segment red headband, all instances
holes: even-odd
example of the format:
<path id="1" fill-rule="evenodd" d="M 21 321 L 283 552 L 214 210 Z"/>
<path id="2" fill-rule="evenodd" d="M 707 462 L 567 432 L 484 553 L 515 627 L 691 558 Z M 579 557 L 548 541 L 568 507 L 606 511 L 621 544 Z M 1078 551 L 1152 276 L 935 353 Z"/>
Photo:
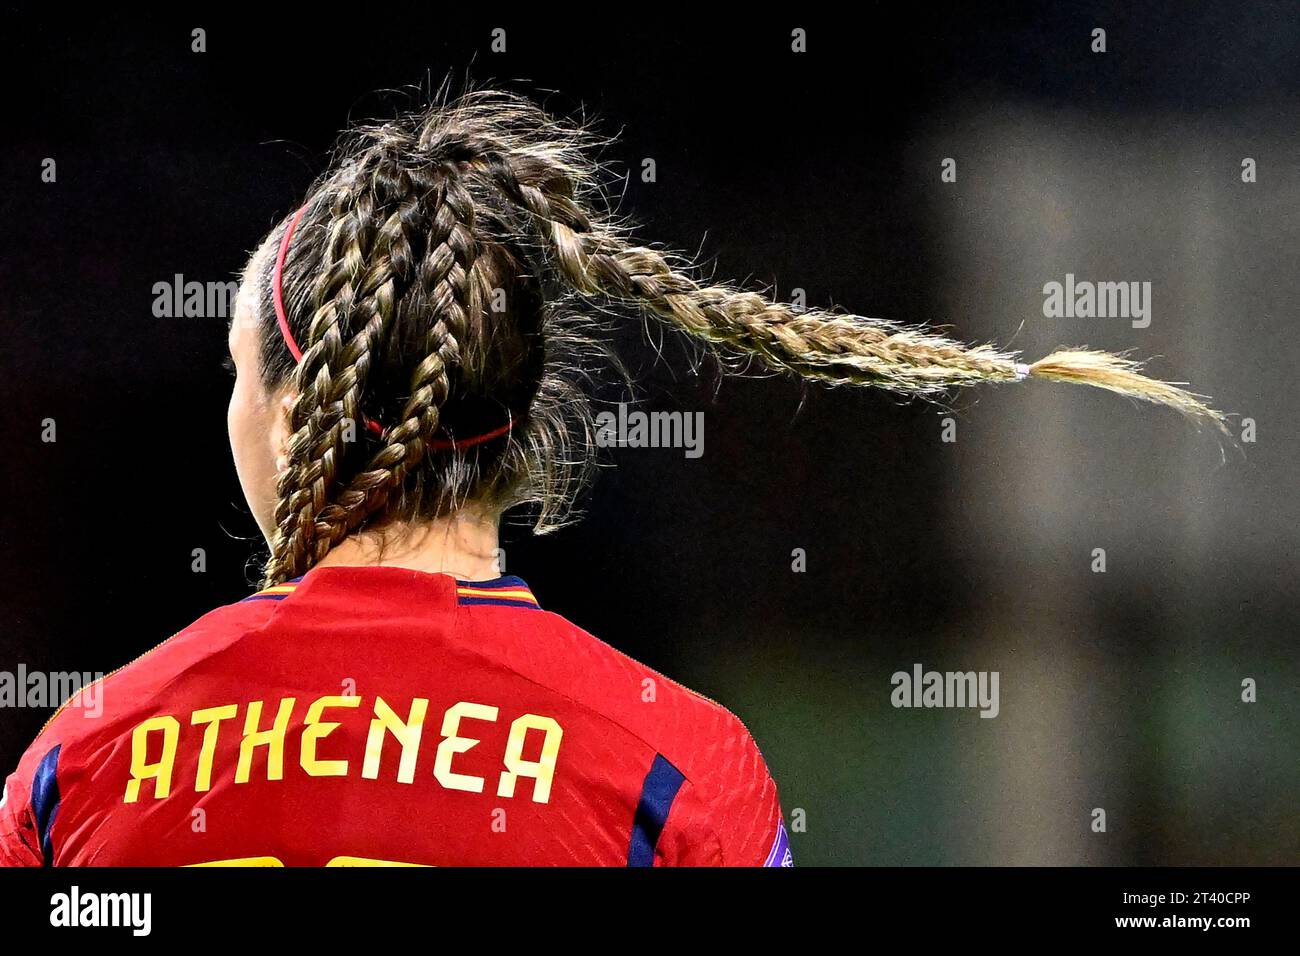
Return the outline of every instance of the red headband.
<path id="1" fill-rule="evenodd" d="M 297 212 L 286 229 L 281 241 L 273 272 L 272 289 L 273 301 L 278 324 L 283 339 L 296 363 L 301 363 L 303 353 L 292 336 L 283 302 L 282 291 L 282 276 L 290 242 L 294 232 L 307 207 L 303 205 Z"/>
<path id="2" fill-rule="evenodd" d="M 284 341 L 296 363 L 302 362 L 303 353 L 292 335 L 283 301 L 282 288 L 283 271 L 292 236 L 307 207 L 303 205 L 296 213 L 286 229 L 281 241 L 272 277 L 272 297 L 278 326 Z M 470 447 L 488 442 L 509 432 L 513 426 L 513 417 L 507 409 L 509 418 L 506 424 L 488 432 L 459 441 L 453 438 L 432 440 L 429 445 L 435 450 L 453 450 Z M 365 427 L 381 437 L 386 430 L 377 422 L 367 417 L 364 421 Z"/>

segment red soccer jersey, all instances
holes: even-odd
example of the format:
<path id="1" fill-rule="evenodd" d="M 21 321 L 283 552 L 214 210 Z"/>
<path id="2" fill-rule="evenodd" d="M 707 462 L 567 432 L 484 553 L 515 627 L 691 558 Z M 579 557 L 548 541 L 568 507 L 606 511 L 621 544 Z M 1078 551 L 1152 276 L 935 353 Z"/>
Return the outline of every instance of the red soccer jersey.
<path id="1" fill-rule="evenodd" d="M 776 789 L 756 745 L 740 721 L 720 706 L 639 664 L 540 606 L 518 577 L 473 583 L 396 568 L 324 567 L 208 615 L 57 711 L 8 779 L 0 812 L 0 865 L 791 865 Z"/>

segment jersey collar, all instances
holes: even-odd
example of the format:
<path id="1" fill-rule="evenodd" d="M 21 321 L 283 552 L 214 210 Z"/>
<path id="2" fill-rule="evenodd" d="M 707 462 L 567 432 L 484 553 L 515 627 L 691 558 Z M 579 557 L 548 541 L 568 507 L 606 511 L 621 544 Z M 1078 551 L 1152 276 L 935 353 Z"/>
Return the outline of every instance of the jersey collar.
<path id="1" fill-rule="evenodd" d="M 431 585 L 441 590 L 454 581 L 456 604 L 463 606 L 501 606 L 540 609 L 540 605 L 525 582 L 517 576 L 504 576 L 484 581 L 465 581 L 446 574 L 438 574 L 395 568 L 330 566 L 311 571 L 307 574 L 260 591 L 244 599 L 246 601 L 284 600 L 306 585 L 315 584 L 326 578 L 335 578 L 360 587 L 394 579 L 410 584 Z"/>

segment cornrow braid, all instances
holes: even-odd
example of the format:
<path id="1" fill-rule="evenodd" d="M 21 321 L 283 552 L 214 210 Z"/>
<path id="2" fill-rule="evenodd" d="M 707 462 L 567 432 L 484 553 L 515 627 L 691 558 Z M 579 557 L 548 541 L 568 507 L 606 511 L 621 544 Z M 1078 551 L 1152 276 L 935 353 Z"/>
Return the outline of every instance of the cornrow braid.
<path id="1" fill-rule="evenodd" d="M 312 296 L 317 304 L 295 380 L 299 392 L 288 415 L 293 432 L 287 448 L 288 463 L 279 480 L 275 538 L 264 578 L 278 582 L 300 573 L 324 555 L 341 534 L 326 509 L 333 496 L 340 465 L 349 452 L 349 440 L 363 419 L 361 406 L 371 364 L 371 355 L 395 318 L 398 285 L 413 274 L 412 243 L 407 233 L 422 201 L 404 172 L 385 190 L 382 179 L 363 166 L 352 179 L 353 189 L 338 190 L 332 197 L 325 260 Z M 376 228 L 374 222 L 376 209 L 395 200 L 397 204 Z"/>
<path id="2" fill-rule="evenodd" d="M 449 372 L 460 364 L 460 341 L 466 336 L 470 316 L 479 306 L 479 295 L 471 277 L 478 253 L 474 232 L 474 205 L 467 188 L 459 181 L 456 166 L 446 163 L 434 203 L 433 228 L 427 261 L 421 275 L 433 316 L 423 346 L 424 357 L 417 365 L 411 379 L 411 394 L 402 411 L 402 420 L 386 434 L 385 444 L 331 505 L 319 517 L 331 545 L 358 528 L 367 517 L 382 507 L 394 490 L 400 489 L 406 476 L 423 460 L 427 444 L 439 429 L 441 409 L 450 394 Z"/>

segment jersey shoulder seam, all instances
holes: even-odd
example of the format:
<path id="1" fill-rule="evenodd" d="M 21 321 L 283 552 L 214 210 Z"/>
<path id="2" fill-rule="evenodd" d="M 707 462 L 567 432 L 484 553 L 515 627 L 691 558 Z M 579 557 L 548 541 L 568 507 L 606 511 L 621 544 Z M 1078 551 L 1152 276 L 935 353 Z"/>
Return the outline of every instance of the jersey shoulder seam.
<path id="1" fill-rule="evenodd" d="M 102 687 L 110 679 L 150 656 L 175 640 L 185 635 L 207 619 L 229 609 L 242 607 L 244 599 L 233 603 L 219 606 L 210 610 L 164 640 L 148 648 L 131 660 L 93 681 L 74 693 L 55 710 L 42 726 L 33 740 L 33 745 L 42 739 L 57 719 L 67 708 L 70 704 L 92 687 Z M 263 629 L 273 617 L 276 609 L 272 608 L 265 618 L 252 627 L 242 630 L 238 636 L 242 638 L 250 634 Z"/>

